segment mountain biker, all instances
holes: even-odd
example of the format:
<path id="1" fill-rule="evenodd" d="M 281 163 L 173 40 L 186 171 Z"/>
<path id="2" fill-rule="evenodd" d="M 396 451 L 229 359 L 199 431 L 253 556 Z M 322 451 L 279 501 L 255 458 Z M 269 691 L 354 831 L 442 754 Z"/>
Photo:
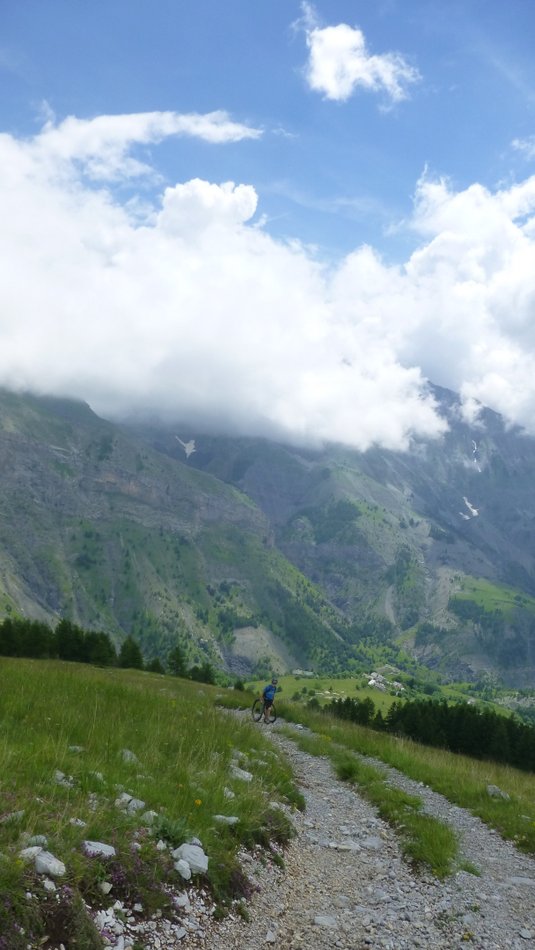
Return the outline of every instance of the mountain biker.
<path id="1" fill-rule="evenodd" d="M 269 724 L 269 718 L 273 704 L 275 694 L 277 691 L 277 687 L 278 681 L 276 677 L 273 677 L 271 683 L 265 686 L 262 693 L 262 697 L 264 702 L 264 722 Z"/>

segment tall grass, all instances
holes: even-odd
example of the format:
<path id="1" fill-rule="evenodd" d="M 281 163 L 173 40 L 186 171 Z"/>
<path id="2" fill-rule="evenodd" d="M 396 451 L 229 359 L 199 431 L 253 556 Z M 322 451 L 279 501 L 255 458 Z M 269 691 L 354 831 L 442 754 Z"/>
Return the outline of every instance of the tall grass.
<path id="1" fill-rule="evenodd" d="M 112 897 L 138 899 L 148 909 L 166 904 L 164 882 L 182 883 L 167 854 L 156 851 L 156 839 L 139 816 L 149 809 L 158 814 L 154 829 L 176 846 L 192 837 L 198 837 L 209 857 L 208 881 L 221 904 L 233 899 L 246 884 L 236 864 L 236 853 L 242 843 L 285 841 L 292 831 L 284 812 L 271 806 L 276 801 L 301 805 L 287 760 L 273 750 L 263 733 L 248 723 L 238 722 L 214 706 L 217 689 L 188 681 L 133 671 L 105 670 L 57 662 L 1 659 L 0 664 L 0 849 L 0 891 L 9 894 L 10 911 L 0 909 L 0 934 L 7 926 L 7 918 L 25 914 L 23 894 L 39 883 L 16 856 L 30 835 L 46 835 L 49 850 L 68 867 L 64 881 L 76 892 L 96 903 L 102 896 L 97 884 L 104 878 L 113 882 Z M 111 863 L 82 855 L 84 839 L 101 841 L 115 846 L 118 855 Z M 144 809 L 131 816 L 114 803 L 123 790 L 146 803 Z M 237 761 L 254 776 L 250 783 L 232 777 L 232 763 Z M 238 816 L 236 826 L 219 825 L 214 815 Z M 56 771 L 65 774 L 68 784 L 58 784 Z M 136 757 L 129 762 L 125 749 Z"/>

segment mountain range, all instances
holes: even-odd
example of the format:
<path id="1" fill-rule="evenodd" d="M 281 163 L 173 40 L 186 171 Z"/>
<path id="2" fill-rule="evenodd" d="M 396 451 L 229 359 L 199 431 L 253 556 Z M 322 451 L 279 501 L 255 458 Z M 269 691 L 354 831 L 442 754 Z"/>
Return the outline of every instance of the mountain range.
<path id="1" fill-rule="evenodd" d="M 192 661 L 207 660 L 241 675 L 300 667 L 333 672 L 367 668 L 376 659 L 402 666 L 425 665 L 446 678 L 472 680 L 492 674 L 513 687 L 535 686 L 535 439 L 483 407 L 475 423 L 465 421 L 457 395 L 434 386 L 435 399 L 449 427 L 441 439 L 414 442 L 407 453 L 375 448 L 363 453 L 339 445 L 311 448 L 278 444 L 266 439 L 215 435 L 192 430 L 186 423 L 172 425 L 146 420 L 119 424 L 99 418 L 84 402 L 0 391 L 0 616 L 21 615 L 53 623 L 64 616 L 87 628 L 105 630 L 119 643 L 127 633 L 137 637 L 147 658 L 162 656 L 179 642 Z"/>

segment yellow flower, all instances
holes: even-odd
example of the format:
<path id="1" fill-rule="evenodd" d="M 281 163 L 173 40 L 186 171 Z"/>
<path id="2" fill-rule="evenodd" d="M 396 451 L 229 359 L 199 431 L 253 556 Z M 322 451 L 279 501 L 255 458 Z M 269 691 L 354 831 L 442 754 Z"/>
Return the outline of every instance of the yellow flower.
<path id="1" fill-rule="evenodd" d="M 196 807 L 199 807 L 202 803 L 201 799 L 195 799 L 194 803 Z"/>

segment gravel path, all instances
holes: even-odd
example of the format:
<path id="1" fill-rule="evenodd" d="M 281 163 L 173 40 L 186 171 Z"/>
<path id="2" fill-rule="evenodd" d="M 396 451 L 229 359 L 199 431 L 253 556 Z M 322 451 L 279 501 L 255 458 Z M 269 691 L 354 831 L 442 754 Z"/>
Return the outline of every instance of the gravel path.
<path id="1" fill-rule="evenodd" d="M 463 946 L 492 950 L 535 948 L 535 860 L 520 853 L 471 814 L 455 806 L 436 793 L 388 767 L 388 781 L 421 797 L 425 810 L 452 825 L 459 832 L 462 856 L 481 870 L 480 877 L 461 871 L 443 883 L 414 871 L 403 861 L 395 833 L 358 794 L 335 778 L 329 761 L 300 751 L 295 744 L 273 729 L 272 740 L 287 752 L 306 800 L 306 811 L 293 817 L 298 835 L 285 854 L 285 871 L 262 859 L 244 855 L 245 868 L 259 889 L 249 906 L 250 922 L 232 916 L 205 932 L 205 950 L 251 950 L 272 944 L 283 950 L 312 947 L 316 950 L 371 948 L 445 950 Z"/>

